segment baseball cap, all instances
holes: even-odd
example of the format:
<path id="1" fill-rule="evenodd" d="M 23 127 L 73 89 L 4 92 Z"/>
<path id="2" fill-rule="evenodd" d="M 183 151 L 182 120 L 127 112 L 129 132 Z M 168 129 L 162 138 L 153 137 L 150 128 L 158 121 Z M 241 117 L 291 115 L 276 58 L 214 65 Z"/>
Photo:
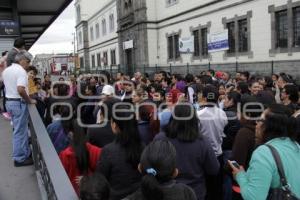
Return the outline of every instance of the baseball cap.
<path id="1" fill-rule="evenodd" d="M 113 95 L 114 93 L 114 88 L 110 85 L 106 85 L 103 87 L 102 94 L 103 95 Z"/>

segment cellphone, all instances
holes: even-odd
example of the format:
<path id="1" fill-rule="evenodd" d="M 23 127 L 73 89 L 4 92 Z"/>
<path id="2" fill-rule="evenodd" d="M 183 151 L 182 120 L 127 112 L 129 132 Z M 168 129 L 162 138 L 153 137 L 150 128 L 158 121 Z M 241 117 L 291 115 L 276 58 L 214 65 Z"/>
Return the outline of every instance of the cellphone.
<path id="1" fill-rule="evenodd" d="M 238 169 L 240 168 L 240 165 L 235 161 L 230 161 L 232 165 Z"/>

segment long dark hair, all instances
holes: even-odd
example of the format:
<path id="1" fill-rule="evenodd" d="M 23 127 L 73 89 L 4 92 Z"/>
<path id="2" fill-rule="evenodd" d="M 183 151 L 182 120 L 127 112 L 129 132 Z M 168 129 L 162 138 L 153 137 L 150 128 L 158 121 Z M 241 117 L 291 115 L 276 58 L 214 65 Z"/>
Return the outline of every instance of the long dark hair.
<path id="1" fill-rule="evenodd" d="M 263 136 L 262 138 L 264 143 L 276 138 L 288 137 L 292 140 L 295 141 L 297 136 L 296 137 L 295 131 L 296 133 L 296 120 L 292 115 L 293 113 L 291 109 L 286 106 L 279 104 L 271 104 L 267 110 L 265 118 L 263 125 Z"/>
<path id="2" fill-rule="evenodd" d="M 165 131 L 166 132 L 166 136 L 170 138 L 176 138 L 179 140 L 186 142 L 191 142 L 196 140 L 196 139 L 201 137 L 200 133 L 199 132 L 199 127 L 198 123 L 199 121 L 196 115 L 196 112 L 193 106 L 189 104 L 177 104 L 174 108 L 172 112 L 172 116 L 167 127 Z M 183 121 L 183 118 L 187 118 L 185 119 Z"/>
<path id="3" fill-rule="evenodd" d="M 68 133 L 72 132 L 73 134 L 70 141 L 70 144 L 73 149 L 76 158 L 77 166 L 81 174 L 87 174 L 89 169 L 89 153 L 86 146 L 87 139 L 85 135 L 85 131 L 77 122 L 77 120 L 73 119 L 75 120 L 70 120 L 62 121 L 62 125 L 65 131 Z"/>
<path id="4" fill-rule="evenodd" d="M 123 110 L 124 111 L 118 112 L 117 111 L 112 115 L 111 122 L 115 122 L 118 127 L 119 131 L 117 134 L 116 138 L 116 142 L 120 144 L 126 151 L 127 162 L 131 164 L 133 168 L 135 168 L 136 169 L 139 162 L 140 156 L 142 152 L 143 148 L 139 134 L 138 125 L 135 115 L 134 111 L 131 111 L 127 106 L 123 106 L 119 105 L 121 106 L 116 106 L 115 108 Z"/>
<path id="5" fill-rule="evenodd" d="M 165 183 L 173 179 L 173 175 L 176 168 L 176 150 L 170 141 L 162 140 L 160 141 L 156 141 L 149 144 L 145 149 L 142 154 L 140 163 L 141 165 L 141 170 L 143 175 L 141 186 L 141 190 L 143 195 L 146 200 L 160 200 L 164 199 L 164 195 L 162 190 L 160 187 L 160 183 Z"/>

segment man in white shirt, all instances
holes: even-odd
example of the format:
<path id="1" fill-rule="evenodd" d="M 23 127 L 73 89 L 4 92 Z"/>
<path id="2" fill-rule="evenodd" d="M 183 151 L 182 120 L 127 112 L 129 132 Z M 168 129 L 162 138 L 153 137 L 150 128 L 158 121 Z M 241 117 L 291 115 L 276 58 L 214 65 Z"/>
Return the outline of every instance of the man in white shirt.
<path id="1" fill-rule="evenodd" d="M 206 85 L 203 90 L 202 97 L 201 106 L 201 110 L 197 111 L 197 113 L 200 123 L 200 132 L 206 137 L 210 139 L 211 145 L 220 164 L 220 170 L 217 176 L 209 176 L 207 179 L 207 192 L 210 199 L 222 199 L 222 179 L 223 173 L 222 175 L 223 163 L 223 155 L 222 149 L 223 137 L 225 137 L 224 131 L 224 127 L 226 126 L 228 122 L 226 114 L 223 110 L 217 107 L 217 104 L 219 96 L 218 90 L 215 86 L 211 85 Z"/>
<path id="2" fill-rule="evenodd" d="M 13 155 L 14 165 L 17 167 L 23 166 L 32 165 L 33 163 L 31 156 L 31 152 L 29 147 L 28 138 L 28 118 L 29 116 L 27 104 L 34 104 L 37 102 L 28 96 L 28 78 L 26 70 L 27 70 L 32 59 L 32 55 L 23 49 L 22 51 L 18 52 L 15 58 L 15 63 L 14 63 L 3 71 L 3 79 L 6 89 L 6 107 L 8 112 L 12 114 L 13 130 Z"/>

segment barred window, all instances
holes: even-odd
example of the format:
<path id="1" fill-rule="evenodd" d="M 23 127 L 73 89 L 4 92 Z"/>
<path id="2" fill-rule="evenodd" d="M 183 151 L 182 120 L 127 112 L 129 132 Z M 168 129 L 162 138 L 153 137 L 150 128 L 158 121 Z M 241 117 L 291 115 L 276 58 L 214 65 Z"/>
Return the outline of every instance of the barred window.
<path id="1" fill-rule="evenodd" d="M 195 30 L 194 32 L 193 30 L 194 42 L 194 56 L 199 56 L 200 54 L 199 38 L 199 30 Z"/>
<path id="2" fill-rule="evenodd" d="M 228 53 L 232 53 L 236 52 L 235 47 L 236 40 L 235 37 L 235 22 L 229 22 L 231 23 L 227 23 L 228 34 L 228 38 L 229 48 Z"/>
<path id="3" fill-rule="evenodd" d="M 179 35 L 174 35 L 175 50 L 175 59 L 179 58 L 180 57 L 179 46 Z"/>
<path id="4" fill-rule="evenodd" d="M 207 36 L 207 28 L 202 28 L 201 31 L 201 35 L 202 39 L 201 44 L 202 50 L 201 54 L 202 52 L 202 56 L 206 56 L 208 55 L 208 51 Z"/>
<path id="5" fill-rule="evenodd" d="M 104 66 L 107 66 L 108 65 L 108 61 L 107 56 L 108 58 L 107 53 L 108 52 L 104 52 L 103 55 L 103 60 Z"/>
<path id="6" fill-rule="evenodd" d="M 173 51 L 174 47 L 173 42 L 173 36 L 169 36 L 171 37 L 168 37 L 168 57 L 169 59 L 173 59 Z"/>
<path id="7" fill-rule="evenodd" d="M 95 68 L 95 55 L 92 55 L 92 68 Z"/>
<path id="8" fill-rule="evenodd" d="M 244 20 L 239 20 L 238 23 L 238 30 L 239 38 L 239 42 L 238 49 L 239 47 L 239 52 L 247 52 L 248 50 L 248 36 L 247 23 L 247 19 L 242 19 Z"/>
<path id="9" fill-rule="evenodd" d="M 296 47 L 300 47 L 300 7 L 297 7 L 293 9 L 293 22 L 294 38 L 294 45 L 292 46 Z"/>
<path id="10" fill-rule="evenodd" d="M 116 65 L 116 51 L 115 50 L 111 50 L 111 65 Z"/>
<path id="11" fill-rule="evenodd" d="M 97 55 L 97 62 L 98 66 L 101 66 L 101 54 L 99 52 Z"/>
<path id="12" fill-rule="evenodd" d="M 288 46 L 288 25 L 287 14 L 287 10 L 283 10 L 283 11 L 276 12 L 276 48 L 287 48 Z"/>

